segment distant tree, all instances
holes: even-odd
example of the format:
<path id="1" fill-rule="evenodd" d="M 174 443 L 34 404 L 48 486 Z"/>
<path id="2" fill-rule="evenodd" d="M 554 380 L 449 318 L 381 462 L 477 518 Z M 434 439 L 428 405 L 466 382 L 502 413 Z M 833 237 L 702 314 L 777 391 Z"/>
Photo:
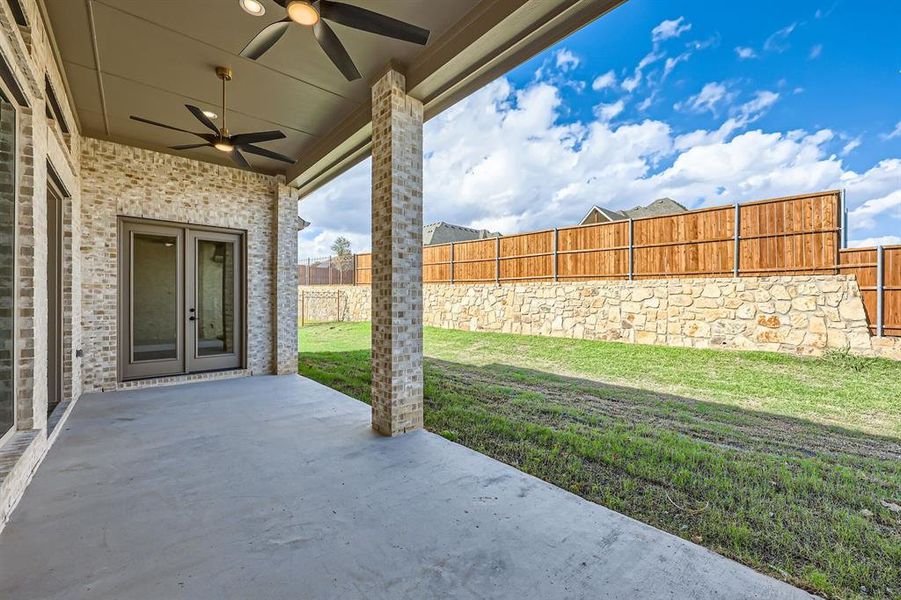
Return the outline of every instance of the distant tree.
<path id="1" fill-rule="evenodd" d="M 349 270 L 352 264 L 353 258 L 350 241 L 346 238 L 340 235 L 334 242 L 331 247 L 331 250 L 335 256 L 333 265 L 342 272 Z"/>
<path id="2" fill-rule="evenodd" d="M 346 238 L 340 235 L 334 242 L 331 247 L 331 250 L 338 258 L 345 259 L 349 258 L 352 254 L 351 249 L 351 242 Z"/>

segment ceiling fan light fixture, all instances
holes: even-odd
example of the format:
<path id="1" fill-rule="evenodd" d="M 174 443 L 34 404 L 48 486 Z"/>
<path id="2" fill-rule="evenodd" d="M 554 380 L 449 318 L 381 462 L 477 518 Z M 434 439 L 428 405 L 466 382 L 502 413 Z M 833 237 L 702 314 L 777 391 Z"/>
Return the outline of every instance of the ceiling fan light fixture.
<path id="1" fill-rule="evenodd" d="M 305 0 L 291 0 L 287 5 L 287 13 L 289 18 L 300 25 L 309 26 L 315 25 L 320 19 L 320 15 L 316 8 L 309 2 Z"/>
<path id="2" fill-rule="evenodd" d="M 226 141 L 222 140 L 214 144 L 214 148 L 222 152 L 230 153 L 234 150 L 234 146 Z"/>
<path id="3" fill-rule="evenodd" d="M 239 0 L 239 4 L 244 11 L 253 16 L 263 16 L 266 12 L 265 8 L 262 3 L 257 0 Z"/>

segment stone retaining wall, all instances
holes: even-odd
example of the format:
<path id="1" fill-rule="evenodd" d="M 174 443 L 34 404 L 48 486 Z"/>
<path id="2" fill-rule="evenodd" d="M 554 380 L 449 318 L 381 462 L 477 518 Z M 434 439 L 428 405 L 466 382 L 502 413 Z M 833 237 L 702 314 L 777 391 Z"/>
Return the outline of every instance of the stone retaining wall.
<path id="1" fill-rule="evenodd" d="M 855 354 L 901 359 L 901 338 L 871 338 L 858 285 L 852 276 L 797 276 L 779 277 L 580 282 L 568 283 L 527 283 L 494 285 L 428 284 L 424 286 L 424 324 L 444 328 L 604 340 L 689 347 L 774 351 L 805 355 L 818 355 L 829 349 L 848 349 Z M 369 321 L 370 288 L 366 286 L 302 286 L 306 321 L 337 320 L 340 296 L 340 321 Z"/>

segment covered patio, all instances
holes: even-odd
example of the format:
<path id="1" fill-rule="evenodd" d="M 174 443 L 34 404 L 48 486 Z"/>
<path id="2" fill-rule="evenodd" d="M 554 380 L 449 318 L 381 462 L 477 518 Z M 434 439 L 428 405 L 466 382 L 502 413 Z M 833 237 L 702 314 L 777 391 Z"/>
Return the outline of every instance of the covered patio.
<path id="1" fill-rule="evenodd" d="M 422 429 L 392 440 L 372 432 L 368 406 L 304 378 L 291 375 L 262 377 L 86 395 L 81 399 L 0 538 L 0 596 L 10 600 L 29 598 L 574 598 L 806 598 L 807 594 L 704 549 L 585 500 Z"/>

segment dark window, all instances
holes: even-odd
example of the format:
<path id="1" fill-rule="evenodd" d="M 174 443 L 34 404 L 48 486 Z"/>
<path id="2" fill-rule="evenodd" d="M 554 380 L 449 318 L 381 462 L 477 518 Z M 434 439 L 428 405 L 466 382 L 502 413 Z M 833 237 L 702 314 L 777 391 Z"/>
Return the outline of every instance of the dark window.
<path id="1" fill-rule="evenodd" d="M 14 412 L 14 350 L 15 272 L 15 209 L 16 120 L 15 107 L 0 92 L 0 438 L 15 425 Z"/>
<path id="2" fill-rule="evenodd" d="M 24 10 L 19 1 L 20 0 L 7 0 L 14 17 L 16 23 L 20 26 L 27 27 L 28 25 Z"/>
<path id="3" fill-rule="evenodd" d="M 45 76 L 45 93 L 47 100 L 46 107 L 47 117 L 57 121 L 63 133 L 69 133 L 69 129 L 63 115 L 61 106 L 55 94 L 50 81 L 49 76 Z"/>

